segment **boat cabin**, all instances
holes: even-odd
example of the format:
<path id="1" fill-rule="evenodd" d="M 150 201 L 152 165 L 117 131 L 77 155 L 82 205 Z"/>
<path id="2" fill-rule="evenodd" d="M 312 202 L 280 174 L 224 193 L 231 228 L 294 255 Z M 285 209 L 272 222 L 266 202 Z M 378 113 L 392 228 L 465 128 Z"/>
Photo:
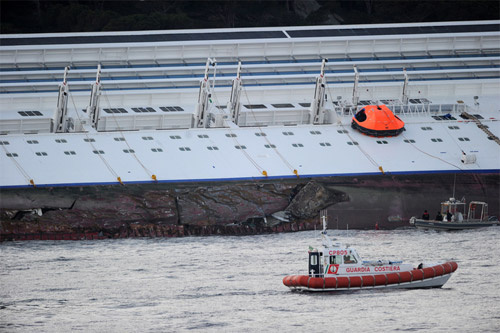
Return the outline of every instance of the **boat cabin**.
<path id="1" fill-rule="evenodd" d="M 320 252 L 316 249 L 309 251 L 309 263 L 308 272 L 311 277 L 322 277 L 329 274 L 337 274 L 340 265 L 360 265 L 363 263 L 360 257 L 355 250 L 348 247 L 338 246 L 340 247 L 324 247 Z"/>

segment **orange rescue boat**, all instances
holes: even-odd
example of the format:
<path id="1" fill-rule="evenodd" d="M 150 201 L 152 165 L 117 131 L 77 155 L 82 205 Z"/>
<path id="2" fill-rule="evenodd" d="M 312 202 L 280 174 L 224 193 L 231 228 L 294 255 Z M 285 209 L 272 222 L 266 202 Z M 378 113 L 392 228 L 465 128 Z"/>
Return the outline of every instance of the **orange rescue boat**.
<path id="1" fill-rule="evenodd" d="M 355 114 L 351 124 L 352 128 L 359 130 L 362 133 L 371 136 L 379 137 L 398 136 L 404 129 L 404 122 L 397 116 L 385 105 L 367 105 Z"/>

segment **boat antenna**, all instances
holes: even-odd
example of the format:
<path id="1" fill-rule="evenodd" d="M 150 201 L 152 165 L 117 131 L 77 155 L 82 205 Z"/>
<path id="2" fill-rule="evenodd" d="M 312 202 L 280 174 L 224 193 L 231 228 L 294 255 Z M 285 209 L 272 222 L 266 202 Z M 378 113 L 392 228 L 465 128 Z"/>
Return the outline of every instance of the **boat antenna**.
<path id="1" fill-rule="evenodd" d="M 322 232 L 321 233 L 323 241 L 323 245 L 327 247 L 331 247 L 332 245 L 331 239 L 328 237 L 327 232 L 327 209 L 320 211 L 320 218 L 322 222 L 323 228 Z"/>
<path id="2" fill-rule="evenodd" d="M 456 173 L 454 173 L 454 177 L 453 190 L 453 196 L 451 197 L 455 198 L 455 192 L 456 178 Z"/>

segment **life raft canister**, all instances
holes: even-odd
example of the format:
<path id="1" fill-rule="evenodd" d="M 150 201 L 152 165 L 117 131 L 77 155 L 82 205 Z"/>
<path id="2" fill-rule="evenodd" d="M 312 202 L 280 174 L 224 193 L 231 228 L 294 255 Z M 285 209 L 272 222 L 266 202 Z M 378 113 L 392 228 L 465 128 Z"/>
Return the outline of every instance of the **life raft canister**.
<path id="1" fill-rule="evenodd" d="M 385 105 L 367 105 L 355 114 L 352 120 L 351 126 L 362 133 L 371 136 L 379 137 L 398 136 L 404 129 L 404 122 L 398 117 Z"/>

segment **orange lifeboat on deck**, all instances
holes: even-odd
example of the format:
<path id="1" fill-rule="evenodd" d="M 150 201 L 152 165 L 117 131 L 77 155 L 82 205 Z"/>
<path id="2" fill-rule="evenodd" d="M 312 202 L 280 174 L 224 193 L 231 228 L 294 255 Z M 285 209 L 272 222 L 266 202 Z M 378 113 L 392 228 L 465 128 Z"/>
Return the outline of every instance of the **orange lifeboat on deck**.
<path id="1" fill-rule="evenodd" d="M 404 129 L 404 122 L 398 117 L 385 105 L 370 105 L 366 106 L 356 113 L 352 120 L 351 126 L 362 133 L 371 136 L 379 137 L 398 136 Z"/>

